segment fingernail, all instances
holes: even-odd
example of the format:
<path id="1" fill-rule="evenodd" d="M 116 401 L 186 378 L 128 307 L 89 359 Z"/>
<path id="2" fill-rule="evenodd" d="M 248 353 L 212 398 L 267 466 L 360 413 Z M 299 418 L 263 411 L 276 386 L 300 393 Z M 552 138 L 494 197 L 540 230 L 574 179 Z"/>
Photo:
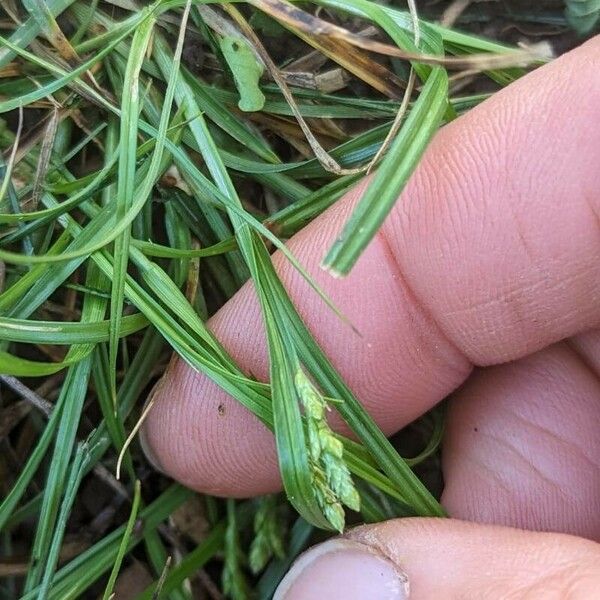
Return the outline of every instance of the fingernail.
<path id="1" fill-rule="evenodd" d="M 143 452 L 147 460 L 155 470 L 164 474 L 164 470 L 154 452 L 147 436 L 147 426 L 146 421 L 141 427 L 139 431 L 139 441 Z M 142 410 L 143 415 L 149 404 L 153 399 L 156 392 L 157 391 L 162 380 L 159 380 L 153 387 L 150 392 Z"/>
<path id="2" fill-rule="evenodd" d="M 403 600 L 408 598 L 408 578 L 395 564 L 372 548 L 362 543 L 340 538 L 331 540 L 311 549 L 300 556 L 280 584 L 274 596 L 274 600 L 314 600 L 326 598 L 342 598 L 346 600 Z"/>

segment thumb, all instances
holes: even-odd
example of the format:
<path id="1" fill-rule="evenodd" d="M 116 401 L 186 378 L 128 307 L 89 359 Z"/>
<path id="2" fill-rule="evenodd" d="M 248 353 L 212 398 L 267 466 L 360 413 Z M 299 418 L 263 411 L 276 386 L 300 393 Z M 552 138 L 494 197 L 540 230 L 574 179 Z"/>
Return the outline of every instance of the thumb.
<path id="1" fill-rule="evenodd" d="M 600 586 L 600 545 L 577 537 L 561 534 L 531 532 L 505 527 L 482 525 L 455 520 L 412 518 L 400 519 L 354 529 L 342 538 L 336 538 L 314 547 L 299 557 L 283 580 L 274 596 L 274 600 L 306 600 L 332 598 L 371 600 L 425 600 L 431 598 L 504 598 L 585 599 L 596 597 Z"/>

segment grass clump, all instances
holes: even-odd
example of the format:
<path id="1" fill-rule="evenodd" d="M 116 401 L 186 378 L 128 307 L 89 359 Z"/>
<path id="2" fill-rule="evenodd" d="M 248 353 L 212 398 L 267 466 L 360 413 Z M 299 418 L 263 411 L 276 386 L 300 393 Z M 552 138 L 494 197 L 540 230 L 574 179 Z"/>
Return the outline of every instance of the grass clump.
<path id="1" fill-rule="evenodd" d="M 438 24 L 436 15 L 416 16 L 412 2 L 407 9 L 367 0 L 320 0 L 299 4 L 253 0 L 245 4 L 175 0 L 136 2 L 132 0 L 6 0 L 0 9 L 0 398 L 0 547 L 0 596 L 34 598 L 122 597 L 183 599 L 223 593 L 232 598 L 269 597 L 292 560 L 320 530 L 343 530 L 347 519 L 374 521 L 401 515 L 443 515 L 434 485 L 425 485 L 414 469 L 436 455 L 444 421 L 437 410 L 413 427 L 415 459 L 405 459 L 377 427 L 311 336 L 270 263 L 270 250 L 279 248 L 325 301 L 329 301 L 282 242 L 335 202 L 367 170 L 378 165 L 373 181 L 323 265 L 335 275 L 346 275 L 379 227 L 437 129 L 523 74 L 538 55 Z M 285 494 L 247 502 L 198 496 L 150 470 L 134 437 L 145 399 L 174 351 L 217 383 L 274 431 Z M 250 277 L 255 284 L 267 333 L 270 362 L 269 383 L 258 382 L 246 375 L 206 327 L 206 320 Z M 354 432 L 357 442 L 331 432 L 326 420 L 327 411 L 336 409 Z M 144 590 L 125 585 L 127 571 L 137 565 L 145 575 Z M 470 93 L 455 91 L 467 81 L 455 76 L 469 69 Z M 191 506 L 192 522 L 180 516 Z"/>

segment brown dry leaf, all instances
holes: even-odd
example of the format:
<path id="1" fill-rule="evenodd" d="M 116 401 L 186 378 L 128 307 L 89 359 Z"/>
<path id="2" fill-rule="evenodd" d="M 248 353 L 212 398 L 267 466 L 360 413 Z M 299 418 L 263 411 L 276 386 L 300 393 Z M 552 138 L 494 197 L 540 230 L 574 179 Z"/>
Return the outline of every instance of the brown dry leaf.
<path id="1" fill-rule="evenodd" d="M 343 40 L 319 35 L 309 34 L 297 28 L 291 28 L 293 32 L 307 43 L 324 54 L 335 62 L 373 88 L 392 99 L 397 99 L 401 97 L 404 84 L 400 78 L 384 66 L 370 58 L 367 54 L 356 47 Z"/>
<path id="2" fill-rule="evenodd" d="M 200 280 L 200 260 L 198 256 L 194 258 L 190 259 L 186 283 L 185 296 L 188 301 L 193 305 L 195 301 L 198 292 Z M 200 242 L 194 238 L 192 242 L 192 249 L 196 250 L 201 248 Z"/>
<path id="3" fill-rule="evenodd" d="M 79 58 L 76 52 L 61 29 L 48 7 L 45 0 L 30 0 L 28 10 L 30 13 L 37 11 L 36 20 L 43 25 L 43 32 L 46 38 L 50 43 L 58 52 L 62 58 L 72 65 L 79 64 Z"/>
<path id="4" fill-rule="evenodd" d="M 315 75 L 315 81 L 317 90 L 327 94 L 336 92 L 346 87 L 350 79 L 347 71 L 340 68 L 335 68 Z"/>
<path id="5" fill-rule="evenodd" d="M 319 18 L 284 0 L 248 0 L 251 4 L 268 14 L 283 25 L 291 29 L 296 29 L 311 37 L 320 36 L 343 41 L 353 46 L 376 53 L 426 64 L 439 65 L 453 69 L 463 69 L 484 71 L 515 66 L 525 66 L 539 60 L 548 58 L 548 44 L 537 44 L 530 47 L 496 54 L 488 53 L 454 57 L 446 57 L 406 51 L 395 46 L 374 40 L 352 32 Z"/>
<path id="6" fill-rule="evenodd" d="M 50 114 L 42 133 L 39 156 L 31 195 L 29 200 L 22 206 L 28 211 L 36 211 L 42 194 L 45 180 L 50 162 L 51 155 L 53 148 L 61 116 L 58 108 L 54 107 Z"/>
<path id="7" fill-rule="evenodd" d="M 193 194 L 190 188 L 181 175 L 176 165 L 171 165 L 167 170 L 161 179 L 161 183 L 167 187 L 173 187 L 179 189 L 189 196 L 192 196 Z"/>
<path id="8" fill-rule="evenodd" d="M 339 68 L 335 68 L 322 73 L 318 73 L 302 71 L 295 71 L 287 70 L 281 73 L 288 85 L 308 89 L 317 90 L 327 94 L 339 91 L 347 86 L 350 78 L 346 70 Z"/>
<path id="9" fill-rule="evenodd" d="M 0 78 L 8 78 L 18 76 L 20 73 L 20 69 L 18 65 L 14 63 L 11 63 L 1 68 L 0 69 Z"/>

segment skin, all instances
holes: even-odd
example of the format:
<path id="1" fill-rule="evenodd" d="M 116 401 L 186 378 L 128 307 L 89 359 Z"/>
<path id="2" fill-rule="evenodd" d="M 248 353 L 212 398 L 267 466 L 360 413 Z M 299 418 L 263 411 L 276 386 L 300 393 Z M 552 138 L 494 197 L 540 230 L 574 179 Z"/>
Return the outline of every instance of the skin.
<path id="1" fill-rule="evenodd" d="M 357 336 L 328 310 L 280 255 L 272 259 L 306 323 L 337 368 L 385 432 L 393 433 L 452 393 L 443 457 L 445 489 L 442 501 L 454 520 L 409 519 L 356 529 L 348 535 L 400 565 L 410 580 L 411 598 L 448 597 L 593 598 L 600 579 L 600 449 L 600 101 L 600 37 L 524 77 L 439 132 L 382 229 L 347 278 L 334 280 L 317 266 L 365 188 L 364 182 L 290 241 L 288 245 L 362 334 Z M 280 489 L 273 437 L 254 417 L 204 377 L 176 360 L 160 386 L 143 433 L 144 444 L 162 470 L 194 489 L 215 494 L 244 497 Z M 268 365 L 260 313 L 252 286 L 248 284 L 209 322 L 212 329 L 235 358 L 256 377 L 267 379 Z"/>

